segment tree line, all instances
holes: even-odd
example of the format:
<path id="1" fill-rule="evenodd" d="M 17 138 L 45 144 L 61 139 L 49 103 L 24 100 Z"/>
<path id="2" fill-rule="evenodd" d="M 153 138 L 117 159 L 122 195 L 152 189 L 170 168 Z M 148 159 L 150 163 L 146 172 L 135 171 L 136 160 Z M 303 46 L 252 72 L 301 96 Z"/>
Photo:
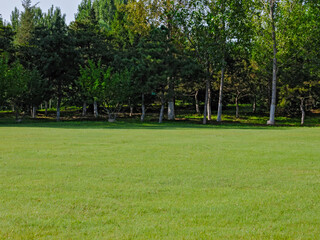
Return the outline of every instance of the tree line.
<path id="1" fill-rule="evenodd" d="M 167 120 L 175 120 L 176 101 L 181 99 L 193 105 L 196 113 L 203 113 L 203 124 L 212 119 L 212 108 L 217 109 L 217 122 L 222 120 L 223 106 L 234 103 L 236 116 L 239 117 L 239 103 L 252 104 L 252 112 L 262 111 L 270 113 L 268 124 L 275 125 L 275 114 L 300 115 L 303 125 L 306 112 L 319 107 L 320 87 L 320 2 L 313 0 L 136 0 L 82 0 L 75 15 L 75 20 L 68 25 L 64 15 L 58 7 L 52 6 L 46 13 L 29 0 L 23 0 L 21 13 L 16 7 L 12 13 L 10 22 L 4 22 L 0 17 L 0 110 L 14 109 L 18 121 L 22 113 L 30 113 L 35 118 L 38 107 L 43 104 L 48 108 L 48 103 L 54 100 L 56 108 L 56 117 L 59 122 L 61 106 L 81 106 L 83 117 L 87 114 L 87 108 L 91 105 L 96 118 L 101 110 L 107 113 L 110 121 L 114 121 L 124 106 L 141 108 L 141 121 L 144 120 L 149 105 L 156 104 L 159 108 L 159 123 L 163 121 L 167 107 Z"/>

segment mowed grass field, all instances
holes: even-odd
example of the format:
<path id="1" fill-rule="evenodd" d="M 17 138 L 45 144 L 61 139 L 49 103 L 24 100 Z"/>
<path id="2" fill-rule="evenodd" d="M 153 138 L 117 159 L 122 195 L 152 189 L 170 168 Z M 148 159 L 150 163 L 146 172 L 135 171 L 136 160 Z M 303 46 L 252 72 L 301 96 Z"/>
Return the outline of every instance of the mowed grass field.
<path id="1" fill-rule="evenodd" d="M 49 123 L 0 125 L 0 239 L 320 239 L 320 128 L 209 126 L 178 123 L 155 124 L 88 122 Z"/>

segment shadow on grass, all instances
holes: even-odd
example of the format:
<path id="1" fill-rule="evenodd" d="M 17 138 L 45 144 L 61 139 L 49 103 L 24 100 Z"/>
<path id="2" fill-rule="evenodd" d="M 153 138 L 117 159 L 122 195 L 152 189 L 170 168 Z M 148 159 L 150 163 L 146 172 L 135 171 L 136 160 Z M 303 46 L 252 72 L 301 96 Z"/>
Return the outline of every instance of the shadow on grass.
<path id="1" fill-rule="evenodd" d="M 37 119 L 32 119 L 27 117 L 20 123 L 16 123 L 12 113 L 0 113 L 0 127 L 22 127 L 45 128 L 85 129 L 151 129 L 164 130 L 187 129 L 230 129 L 279 130 L 283 130 L 294 127 L 301 127 L 297 118 L 277 117 L 275 126 L 269 126 L 265 124 L 268 118 L 268 115 L 242 115 L 240 119 L 238 119 L 231 115 L 225 114 L 221 123 L 219 123 L 214 119 L 210 121 L 205 125 L 202 124 L 202 116 L 197 114 L 185 115 L 177 115 L 176 121 L 165 121 L 161 124 L 158 123 L 158 117 L 157 113 L 147 115 L 146 121 L 142 123 L 140 121 L 140 114 L 135 114 L 132 118 L 124 114 L 114 123 L 108 123 L 106 115 L 102 115 L 97 119 L 90 115 L 84 118 L 80 116 L 74 111 L 64 111 L 64 116 L 61 122 L 55 122 L 55 112 L 51 111 L 47 117 L 43 113 L 39 113 Z M 316 113 L 311 114 L 313 115 L 307 116 L 304 127 L 320 127 L 320 114 Z"/>
<path id="2" fill-rule="evenodd" d="M 110 123 L 104 119 L 100 119 L 93 121 L 87 120 L 70 120 L 57 122 L 51 119 L 27 119 L 20 123 L 15 123 L 13 119 L 0 119 L 0 129 L 4 127 L 19 127 L 42 128 L 79 129 L 127 129 L 160 130 L 194 129 L 231 129 L 256 130 L 286 130 L 292 127 L 298 127 L 294 126 L 280 125 L 270 126 L 259 124 L 241 123 L 239 122 L 225 121 L 221 123 L 218 123 L 214 121 L 210 121 L 205 125 L 203 125 L 201 120 L 195 119 L 197 120 L 190 119 L 186 120 L 170 121 L 164 121 L 161 125 L 155 120 L 150 120 L 142 123 L 138 120 L 134 119 L 120 119 L 116 122 Z"/>

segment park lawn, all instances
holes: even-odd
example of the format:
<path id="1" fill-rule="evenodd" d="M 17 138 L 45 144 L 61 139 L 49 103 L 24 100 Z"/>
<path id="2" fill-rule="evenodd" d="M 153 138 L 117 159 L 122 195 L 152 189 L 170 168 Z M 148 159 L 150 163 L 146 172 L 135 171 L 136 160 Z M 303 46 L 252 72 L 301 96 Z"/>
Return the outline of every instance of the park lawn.
<path id="1" fill-rule="evenodd" d="M 207 126 L 183 123 L 149 124 L 90 122 L 44 123 L 14 125 L 0 124 L 0 239 L 317 239 L 320 235 L 320 128 L 266 127 L 234 126 Z"/>

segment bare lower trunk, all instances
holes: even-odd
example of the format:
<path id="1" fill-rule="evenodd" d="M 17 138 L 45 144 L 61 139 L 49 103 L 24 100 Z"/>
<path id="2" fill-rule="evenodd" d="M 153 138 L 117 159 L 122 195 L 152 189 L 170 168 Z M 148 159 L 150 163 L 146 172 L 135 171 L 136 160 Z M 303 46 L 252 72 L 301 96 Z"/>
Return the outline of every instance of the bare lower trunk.
<path id="1" fill-rule="evenodd" d="M 159 123 L 162 123 L 163 122 L 164 110 L 165 104 L 164 95 L 162 92 L 161 101 L 161 106 L 159 118 Z"/>
<path id="2" fill-rule="evenodd" d="M 49 102 L 45 101 L 45 116 L 49 115 L 48 114 L 48 103 Z"/>
<path id="3" fill-rule="evenodd" d="M 34 106 L 32 106 L 32 118 L 34 118 L 35 120 L 36 116 L 36 107 Z"/>
<path id="4" fill-rule="evenodd" d="M 276 99 L 276 94 L 277 74 L 277 57 L 276 59 L 277 52 L 276 37 L 274 19 L 274 2 L 270 7 L 270 15 L 272 26 L 272 30 L 273 50 L 273 68 L 272 87 L 272 94 L 270 108 L 270 116 L 268 121 L 267 122 L 268 125 L 274 125 L 275 123 L 275 119 Z"/>
<path id="5" fill-rule="evenodd" d="M 93 103 L 94 107 L 94 117 L 97 118 L 98 118 L 99 114 L 98 113 L 98 108 L 96 99 L 94 99 L 94 105 Z"/>
<path id="6" fill-rule="evenodd" d="M 169 101 L 168 104 L 168 120 L 175 120 L 174 104 L 174 103 L 173 101 Z"/>
<path id="7" fill-rule="evenodd" d="M 256 97 L 254 97 L 252 105 L 252 112 L 255 113 L 256 113 Z"/>
<path id="8" fill-rule="evenodd" d="M 60 114 L 61 100 L 61 96 L 58 96 L 57 107 L 56 116 L 56 120 L 59 121 L 60 121 Z"/>
<path id="9" fill-rule="evenodd" d="M 161 104 L 161 106 L 159 118 L 159 123 L 162 123 L 163 122 L 164 110 L 164 104 Z"/>
<path id="10" fill-rule="evenodd" d="M 207 90 L 208 92 L 207 108 L 207 112 L 208 120 L 212 120 L 212 116 L 211 103 L 212 98 L 211 95 L 211 86 L 209 86 Z"/>
<path id="11" fill-rule="evenodd" d="M 225 69 L 226 68 L 222 67 L 221 72 L 221 77 L 219 93 L 218 111 L 217 117 L 217 121 L 220 122 L 221 122 L 222 114 L 222 109 L 223 93 L 224 79 L 225 73 L 224 75 Z"/>
<path id="12" fill-rule="evenodd" d="M 145 108 L 145 103 L 144 94 L 142 94 L 141 102 L 142 100 L 141 107 L 141 112 L 142 110 L 141 118 L 141 122 L 143 122 L 145 118 L 145 111 L 146 113 Z"/>
<path id="13" fill-rule="evenodd" d="M 195 99 L 195 103 L 196 113 L 199 114 L 200 113 L 199 104 L 198 95 L 199 91 L 197 90 L 194 97 Z"/>
<path id="14" fill-rule="evenodd" d="M 235 100 L 236 108 L 236 118 L 239 118 L 239 109 L 238 98 L 237 96 Z"/>
<path id="15" fill-rule="evenodd" d="M 130 112 L 129 116 L 132 117 L 133 115 L 133 106 L 131 104 L 130 108 Z"/>
<path id="16" fill-rule="evenodd" d="M 82 116 L 85 117 L 87 112 L 87 103 L 85 102 L 83 102 L 83 107 Z"/>
<path id="17" fill-rule="evenodd" d="M 49 103 L 49 109 L 53 108 L 52 107 L 52 100 L 50 98 Z"/>
<path id="18" fill-rule="evenodd" d="M 204 111 L 203 116 L 204 114 L 203 119 L 203 124 L 206 124 L 207 122 L 207 114 L 208 98 L 208 89 L 210 86 L 210 82 L 207 78 L 206 83 L 206 87 L 205 96 Z"/>
<path id="19" fill-rule="evenodd" d="M 301 114 L 301 125 L 304 125 L 305 115 L 304 100 L 304 98 L 301 98 L 300 106 Z"/>
<path id="20" fill-rule="evenodd" d="M 170 79 L 169 77 L 168 83 L 169 81 L 168 98 L 168 120 L 175 120 L 175 112 L 174 95 L 174 85 L 172 81 L 174 79 Z"/>
<path id="21" fill-rule="evenodd" d="M 133 115 L 133 106 L 131 102 L 131 98 L 129 98 L 129 116 L 132 117 Z"/>

